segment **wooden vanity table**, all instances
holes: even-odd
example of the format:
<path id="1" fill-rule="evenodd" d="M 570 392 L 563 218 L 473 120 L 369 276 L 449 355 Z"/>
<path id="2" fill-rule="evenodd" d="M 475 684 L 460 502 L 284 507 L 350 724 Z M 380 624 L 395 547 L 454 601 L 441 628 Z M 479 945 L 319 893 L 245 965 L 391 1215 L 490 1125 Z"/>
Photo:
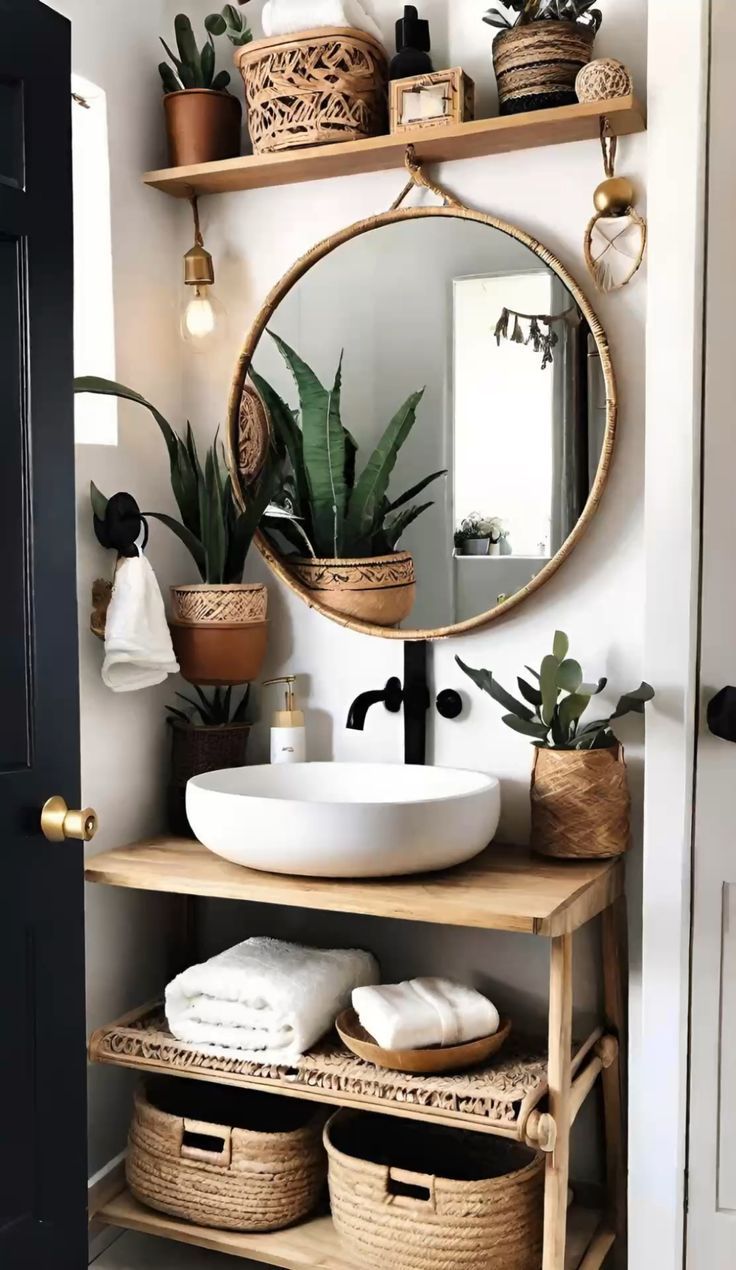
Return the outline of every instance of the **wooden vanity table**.
<path id="1" fill-rule="evenodd" d="M 440 874 L 376 881 L 337 881 L 270 875 L 230 864 L 189 839 L 159 838 L 92 857 L 85 874 L 89 882 L 135 889 L 369 915 L 393 919 L 525 934 L 548 939 L 550 952 L 548 1053 L 514 1042 L 489 1065 L 461 1075 L 428 1078 L 381 1071 L 351 1055 L 333 1039 L 321 1043 L 293 1070 L 235 1060 L 218 1060 L 185 1049 L 168 1034 L 159 1003 L 149 1004 L 93 1034 L 89 1057 L 96 1062 L 214 1082 L 437 1123 L 523 1141 L 546 1151 L 544 1270 L 598 1270 L 625 1229 L 626 1181 L 623 1063 L 625 1019 L 625 909 L 623 861 L 554 863 L 530 856 L 525 849 L 493 845 L 470 864 Z M 275 1234 L 252 1235 L 198 1228 L 141 1206 L 123 1187 L 92 1214 L 97 1221 L 208 1248 L 290 1270 L 352 1270 L 327 1215 Z M 568 1203 L 571 1128 L 583 1104 L 601 1079 L 605 1121 L 606 1201 L 601 1212 Z M 583 1043 L 572 1044 L 574 932 L 595 919 L 600 919 L 604 1017 Z"/>

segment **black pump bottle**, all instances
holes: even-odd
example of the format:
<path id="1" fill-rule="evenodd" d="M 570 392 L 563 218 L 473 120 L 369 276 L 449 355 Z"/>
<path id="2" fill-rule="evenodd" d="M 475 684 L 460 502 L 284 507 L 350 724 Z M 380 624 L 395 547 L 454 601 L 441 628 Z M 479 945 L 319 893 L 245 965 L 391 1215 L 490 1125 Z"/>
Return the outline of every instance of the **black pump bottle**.
<path id="1" fill-rule="evenodd" d="M 419 18 L 417 7 L 413 5 L 404 5 L 404 18 L 396 22 L 396 38 L 397 52 L 390 64 L 390 79 L 394 80 L 432 72 L 433 66 L 430 56 L 431 43 L 429 22 Z"/>

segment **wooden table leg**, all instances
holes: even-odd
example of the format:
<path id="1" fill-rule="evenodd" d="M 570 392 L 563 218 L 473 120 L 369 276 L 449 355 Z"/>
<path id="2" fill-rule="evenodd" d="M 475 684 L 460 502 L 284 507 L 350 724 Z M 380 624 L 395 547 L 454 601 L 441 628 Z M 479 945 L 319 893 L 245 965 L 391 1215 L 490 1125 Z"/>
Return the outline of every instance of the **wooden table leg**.
<path id="1" fill-rule="evenodd" d="M 570 1152 L 570 1113 L 573 986 L 572 974 L 573 958 L 573 937 L 569 934 L 551 939 L 548 1062 L 549 1109 L 558 1129 L 555 1151 L 547 1157 L 545 1179 L 545 1217 L 543 1270 L 564 1270 L 566 1246 Z"/>
<path id="2" fill-rule="evenodd" d="M 619 1057 L 613 1065 L 602 1073 L 606 1148 L 606 1168 L 609 1220 L 619 1239 L 619 1247 L 624 1246 L 626 1229 L 627 1170 L 626 1131 L 626 997 L 627 967 L 626 900 L 622 897 L 601 914 L 601 936 L 603 967 L 604 1001 L 607 1029 L 619 1040 Z"/>

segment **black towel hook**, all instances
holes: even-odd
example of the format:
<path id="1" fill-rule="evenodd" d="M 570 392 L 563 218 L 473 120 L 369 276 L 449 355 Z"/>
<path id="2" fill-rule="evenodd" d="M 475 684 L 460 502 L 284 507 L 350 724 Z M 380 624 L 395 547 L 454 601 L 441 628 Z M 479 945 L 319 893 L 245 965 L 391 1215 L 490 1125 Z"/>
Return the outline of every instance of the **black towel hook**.
<path id="1" fill-rule="evenodd" d="M 143 540 L 140 550 L 146 550 L 149 534 L 148 524 L 133 496 L 126 492 L 119 492 L 108 500 L 104 518 L 94 515 L 94 529 L 98 542 L 107 549 L 117 550 L 118 554 L 127 557 L 134 557 L 138 551 L 137 542 L 143 531 Z"/>

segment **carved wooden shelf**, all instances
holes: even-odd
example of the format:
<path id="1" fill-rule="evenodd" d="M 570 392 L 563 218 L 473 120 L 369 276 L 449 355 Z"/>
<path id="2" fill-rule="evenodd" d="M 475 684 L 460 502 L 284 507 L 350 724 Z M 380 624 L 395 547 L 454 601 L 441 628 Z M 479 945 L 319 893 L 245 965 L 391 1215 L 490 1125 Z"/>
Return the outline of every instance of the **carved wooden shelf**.
<path id="1" fill-rule="evenodd" d="M 354 1270 L 354 1263 L 341 1249 L 331 1219 L 327 1216 L 320 1216 L 293 1228 L 272 1234 L 241 1234 L 193 1226 L 148 1209 L 136 1201 L 127 1190 L 123 1190 L 97 1213 L 97 1219 L 116 1227 L 165 1238 L 288 1270 Z M 593 1252 L 596 1241 L 608 1237 L 608 1249 L 614 1240 L 605 1226 L 599 1223 L 599 1214 L 592 1210 L 575 1207 L 571 1210 L 565 1270 L 581 1270 L 589 1264 L 600 1267 L 602 1260 L 587 1262 L 588 1252 Z"/>
<path id="2" fill-rule="evenodd" d="M 186 198 L 196 194 L 218 194 L 402 167 L 407 145 L 413 145 L 421 162 L 439 163 L 567 142 L 598 139 L 602 119 L 607 117 L 612 134 L 619 136 L 640 133 L 646 129 L 644 110 L 635 97 L 629 96 L 610 101 L 573 105 L 443 127 L 434 130 L 420 129 L 358 141 L 300 149 L 281 153 L 247 156 L 218 162 L 153 171 L 144 176 L 145 183 L 175 197 Z"/>
<path id="3" fill-rule="evenodd" d="M 493 845 L 469 864 L 437 874 L 369 881 L 338 881 L 266 874 L 229 863 L 190 839 L 160 837 L 91 857 L 86 868 L 87 881 L 129 888 L 361 914 L 455 926 L 521 932 L 550 937 L 570 934 L 612 905 L 623 894 L 623 861 L 550 862 L 530 855 L 526 849 Z"/>

